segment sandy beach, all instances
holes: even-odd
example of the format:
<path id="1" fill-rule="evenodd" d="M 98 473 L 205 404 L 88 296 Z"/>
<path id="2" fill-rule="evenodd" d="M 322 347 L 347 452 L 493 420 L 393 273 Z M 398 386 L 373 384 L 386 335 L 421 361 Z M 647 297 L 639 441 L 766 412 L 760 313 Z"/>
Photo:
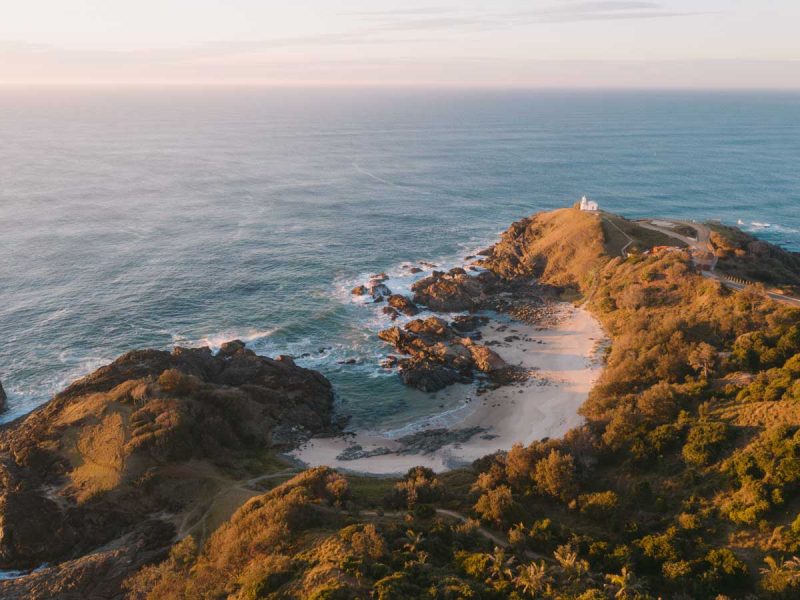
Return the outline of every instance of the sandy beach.
<path id="1" fill-rule="evenodd" d="M 509 363 L 530 371 L 531 376 L 524 382 L 486 390 L 479 394 L 476 385 L 457 384 L 440 391 L 432 402 L 463 400 L 458 408 L 445 416 L 432 418 L 399 431 L 357 431 L 342 437 L 312 439 L 289 456 L 309 466 L 325 465 L 352 472 L 386 475 L 402 473 L 414 466 L 421 465 L 440 471 L 456 468 L 498 450 L 507 450 L 516 442 L 527 444 L 538 439 L 560 436 L 583 421 L 577 412 L 602 369 L 600 354 L 605 335 L 599 323 L 587 310 L 564 303 L 559 305 L 554 323 L 544 326 L 530 325 L 516 321 L 491 321 L 481 329 L 483 343 L 489 345 Z M 451 431 L 482 428 L 464 441 L 448 443 L 432 451 L 409 453 L 397 439 L 412 433 L 444 427 Z M 355 445 L 363 452 L 373 452 L 377 455 L 349 459 L 339 456 L 347 450 L 356 450 Z"/>

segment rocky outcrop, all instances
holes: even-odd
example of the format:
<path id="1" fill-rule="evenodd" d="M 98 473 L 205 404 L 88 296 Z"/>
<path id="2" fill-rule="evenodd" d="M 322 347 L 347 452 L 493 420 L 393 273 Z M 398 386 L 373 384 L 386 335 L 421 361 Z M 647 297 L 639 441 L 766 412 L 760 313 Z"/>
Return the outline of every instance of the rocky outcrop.
<path id="1" fill-rule="evenodd" d="M 435 271 L 429 276 L 418 281 L 412 285 L 414 303 L 422 304 L 435 311 L 450 312 L 473 310 L 479 307 L 484 296 L 484 284 L 480 278 L 468 275 L 464 269 L 456 268 L 446 273 L 439 271 Z"/>
<path id="2" fill-rule="evenodd" d="M 0 383 L 0 412 L 6 410 L 7 406 L 7 396 L 2 384 L 1 380 Z"/>
<path id="3" fill-rule="evenodd" d="M 68 560 L 53 566 L 41 568 L 21 578 L 0 581 L 0 598 L 7 600 L 45 600 L 58 599 L 62 600 L 109 599 L 120 600 L 124 597 L 123 582 L 133 573 L 148 564 L 163 559 L 166 554 L 166 549 L 174 540 L 174 529 L 163 521 L 154 519 L 142 523 L 135 531 L 123 536 L 104 547 L 79 558 Z"/>
<path id="4" fill-rule="evenodd" d="M 75 383 L 28 416 L 0 428 L 0 569 L 27 569 L 49 562 L 52 573 L 108 573 L 135 568 L 139 554 L 120 542 L 117 550 L 108 550 L 127 535 L 140 540 L 143 549 L 159 545 L 164 530 L 146 525 L 164 514 L 179 515 L 199 505 L 222 477 L 214 473 L 229 472 L 249 456 L 257 456 L 269 449 L 287 450 L 314 434 L 330 433 L 333 398 L 330 383 L 319 373 L 298 367 L 289 357 L 268 358 L 257 356 L 238 340 L 225 344 L 215 356 L 209 349 L 176 348 L 171 352 L 148 350 L 131 352 Z M 19 590 L 45 589 L 40 572 L 2 585 Z M 88 593 L 80 597 L 113 597 L 113 593 Z M 175 533 L 172 525 L 161 522 L 169 531 L 168 539 Z M 81 580 L 74 589 L 91 590 Z M 73 568 L 63 561 L 77 560 Z M 10 591 L 1 597 L 16 597 Z"/>
<path id="5" fill-rule="evenodd" d="M 392 295 L 392 291 L 383 283 L 377 282 L 372 282 L 367 287 L 369 293 L 376 302 L 384 301 L 384 300 Z"/>
<path id="6" fill-rule="evenodd" d="M 551 286 L 580 288 L 585 291 L 591 284 L 593 272 L 603 265 L 608 258 L 604 244 L 605 236 L 600 219 L 597 215 L 573 208 L 567 208 L 538 214 L 515 222 L 502 234 L 499 242 L 480 253 L 484 257 L 479 264 L 504 280 L 512 280 L 520 278 L 534 278 L 540 283 Z"/>
<path id="7" fill-rule="evenodd" d="M 445 321 L 437 317 L 412 320 L 402 328 L 394 326 L 379 333 L 379 338 L 390 344 L 398 351 L 409 356 L 396 361 L 402 381 L 407 384 L 427 392 L 436 391 L 454 383 L 472 381 L 475 371 L 483 372 L 491 377 L 503 378 L 511 368 L 497 353 L 467 337 L 463 337 Z"/>
<path id="8" fill-rule="evenodd" d="M 415 303 L 404 296 L 396 294 L 388 296 L 387 302 L 389 306 L 399 312 L 408 316 L 413 316 L 418 314 L 419 310 Z"/>

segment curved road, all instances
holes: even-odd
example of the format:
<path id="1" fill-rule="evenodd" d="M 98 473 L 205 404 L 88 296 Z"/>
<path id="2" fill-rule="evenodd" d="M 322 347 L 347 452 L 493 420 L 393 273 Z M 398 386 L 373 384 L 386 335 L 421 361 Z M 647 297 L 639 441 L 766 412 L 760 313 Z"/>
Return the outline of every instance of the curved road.
<path id="1" fill-rule="evenodd" d="M 654 224 L 652 220 L 641 220 L 636 223 L 642 227 L 662 233 L 685 243 L 693 250 L 692 257 L 695 264 L 701 268 L 701 273 L 704 277 L 718 281 L 730 289 L 741 291 L 745 289 L 746 285 L 725 276 L 713 272 L 717 263 L 717 258 L 710 240 L 711 230 L 705 225 L 697 223 L 667 219 L 658 219 L 655 221 L 686 226 L 695 230 L 697 234 L 696 239 L 681 234 L 668 227 L 661 226 Z M 785 295 L 767 291 L 765 295 L 774 301 L 800 308 L 800 298 Z"/>

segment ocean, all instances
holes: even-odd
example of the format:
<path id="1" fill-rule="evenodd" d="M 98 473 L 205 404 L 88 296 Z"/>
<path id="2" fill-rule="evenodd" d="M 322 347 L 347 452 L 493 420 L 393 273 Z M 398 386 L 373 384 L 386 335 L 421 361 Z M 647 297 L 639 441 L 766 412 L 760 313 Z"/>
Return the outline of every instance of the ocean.
<path id="1" fill-rule="evenodd" d="M 387 322 L 377 307 L 363 304 L 348 291 L 374 273 L 387 271 L 394 291 L 407 290 L 412 280 L 402 266 L 427 261 L 443 266 L 460 264 L 467 254 L 492 242 L 512 221 L 535 212 L 570 205 L 585 193 L 606 209 L 629 217 L 660 216 L 734 223 L 790 250 L 800 251 L 800 97 L 798 93 L 580 92 L 281 89 L 23 90 L 0 91 L 0 377 L 10 398 L 6 421 L 27 413 L 74 380 L 131 349 L 207 344 L 213 347 L 237 337 L 261 354 L 293 354 L 299 364 L 320 370 L 334 383 L 340 408 L 360 427 L 396 427 L 449 410 L 430 395 L 408 389 L 377 364 L 389 351 L 374 336 Z"/>

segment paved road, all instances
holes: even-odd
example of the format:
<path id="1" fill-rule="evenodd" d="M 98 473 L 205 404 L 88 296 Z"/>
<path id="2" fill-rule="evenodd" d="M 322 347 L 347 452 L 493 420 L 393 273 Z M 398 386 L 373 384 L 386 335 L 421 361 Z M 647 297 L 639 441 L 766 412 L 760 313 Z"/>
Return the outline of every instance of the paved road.
<path id="1" fill-rule="evenodd" d="M 727 287 L 734 290 L 741 291 L 745 289 L 745 285 L 731 280 L 721 275 L 704 270 L 701 272 L 704 277 L 718 281 Z M 773 300 L 781 303 L 798 308 L 800 308 L 800 298 L 797 298 L 772 292 L 767 292 L 764 294 Z"/>
<path id="2" fill-rule="evenodd" d="M 673 238 L 681 241 L 693 250 L 692 255 L 694 262 L 699 265 L 707 267 L 712 272 L 716 266 L 717 260 L 710 240 L 711 230 L 706 226 L 698 223 L 666 219 L 657 219 L 657 221 L 690 227 L 696 231 L 696 238 L 689 237 L 681 234 L 669 227 L 656 225 L 650 220 L 645 220 L 637 221 L 638 225 L 644 228 L 659 232 Z"/>
<path id="3" fill-rule="evenodd" d="M 696 239 L 681 234 L 669 227 L 654 225 L 651 220 L 636 221 L 638 225 L 651 230 L 660 232 L 685 243 L 693 250 L 692 257 L 695 263 L 702 268 L 701 272 L 704 277 L 719 281 L 728 288 L 740 291 L 745 289 L 746 285 L 713 272 L 717 262 L 710 239 L 711 231 L 706 225 L 697 223 L 665 219 L 658 219 L 658 221 L 691 227 L 698 234 Z M 800 299 L 772 292 L 766 292 L 766 296 L 778 302 L 791 306 L 800 308 Z"/>

